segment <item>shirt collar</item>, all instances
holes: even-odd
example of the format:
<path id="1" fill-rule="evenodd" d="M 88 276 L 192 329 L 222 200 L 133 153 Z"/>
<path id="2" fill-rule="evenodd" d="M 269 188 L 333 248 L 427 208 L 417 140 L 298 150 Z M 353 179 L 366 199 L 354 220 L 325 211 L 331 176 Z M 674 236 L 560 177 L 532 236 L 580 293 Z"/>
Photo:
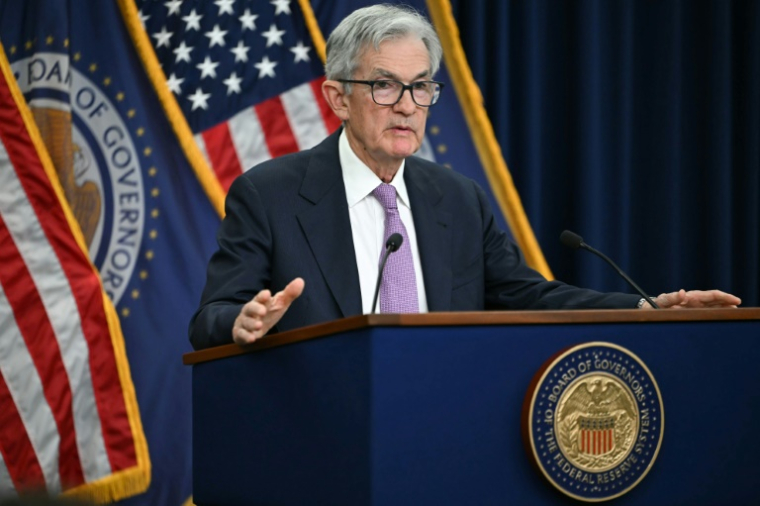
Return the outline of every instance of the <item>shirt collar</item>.
<path id="1" fill-rule="evenodd" d="M 339 156 L 346 193 L 348 205 L 350 209 L 370 194 L 382 181 L 368 166 L 361 161 L 350 146 L 344 129 L 340 134 L 339 143 Z M 403 160 L 399 169 L 390 184 L 395 187 L 401 204 L 410 208 L 407 189 L 404 178 L 405 160 Z"/>

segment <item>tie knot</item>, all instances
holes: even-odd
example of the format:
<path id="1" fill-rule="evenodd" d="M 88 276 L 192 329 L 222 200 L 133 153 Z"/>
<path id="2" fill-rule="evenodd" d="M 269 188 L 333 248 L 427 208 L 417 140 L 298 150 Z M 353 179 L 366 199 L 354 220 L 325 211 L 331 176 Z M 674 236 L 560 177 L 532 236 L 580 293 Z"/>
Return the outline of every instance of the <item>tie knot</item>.
<path id="1" fill-rule="evenodd" d="M 397 209 L 396 190 L 394 186 L 385 183 L 381 183 L 378 187 L 376 187 L 373 191 L 374 196 L 379 200 L 384 209 Z"/>

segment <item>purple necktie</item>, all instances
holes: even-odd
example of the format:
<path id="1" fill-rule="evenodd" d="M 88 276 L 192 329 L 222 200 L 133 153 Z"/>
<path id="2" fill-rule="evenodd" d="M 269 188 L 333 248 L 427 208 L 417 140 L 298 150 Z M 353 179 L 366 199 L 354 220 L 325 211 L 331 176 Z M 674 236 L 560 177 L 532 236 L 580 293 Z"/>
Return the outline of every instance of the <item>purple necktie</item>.
<path id="1" fill-rule="evenodd" d="M 388 184 L 382 183 L 373 192 L 385 210 L 386 217 L 384 238 L 380 261 L 385 253 L 385 244 L 392 233 L 400 233 L 403 239 L 401 246 L 397 251 L 390 254 L 384 269 L 380 293 L 380 313 L 419 313 L 419 307 L 415 271 L 409 238 L 406 229 L 401 221 L 397 205 L 395 187 Z"/>

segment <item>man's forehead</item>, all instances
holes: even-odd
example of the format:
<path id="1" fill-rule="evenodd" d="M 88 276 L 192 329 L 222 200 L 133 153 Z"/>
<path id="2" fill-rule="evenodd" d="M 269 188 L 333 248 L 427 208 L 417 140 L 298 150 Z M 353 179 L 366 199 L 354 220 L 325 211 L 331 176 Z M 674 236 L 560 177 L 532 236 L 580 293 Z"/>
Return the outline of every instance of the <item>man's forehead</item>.
<path id="1" fill-rule="evenodd" d="M 380 76 L 392 78 L 401 77 L 398 72 L 402 71 L 407 74 L 411 69 L 415 74 L 414 78 L 430 76 L 430 57 L 427 48 L 422 40 L 413 36 L 407 36 L 399 39 L 390 39 L 381 43 L 379 48 L 375 48 L 373 44 L 368 44 L 359 52 L 359 69 L 374 76 Z"/>
<path id="2" fill-rule="evenodd" d="M 391 70 L 385 69 L 381 67 L 376 67 L 370 70 L 370 75 L 374 77 L 383 77 L 391 79 L 398 79 L 408 77 L 406 76 L 402 76 L 395 72 Z M 423 70 L 419 71 L 416 75 L 412 76 L 413 79 L 417 79 L 431 76 L 430 75 L 430 71 L 427 67 Z"/>

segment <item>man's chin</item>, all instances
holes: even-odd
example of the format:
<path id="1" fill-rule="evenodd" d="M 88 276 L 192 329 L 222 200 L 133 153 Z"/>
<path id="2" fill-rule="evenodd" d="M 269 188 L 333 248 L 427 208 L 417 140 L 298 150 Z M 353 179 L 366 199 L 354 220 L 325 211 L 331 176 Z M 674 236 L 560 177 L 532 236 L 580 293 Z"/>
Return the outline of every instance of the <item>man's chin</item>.
<path id="1" fill-rule="evenodd" d="M 398 140 L 393 143 L 390 153 L 392 153 L 395 158 L 406 158 L 416 153 L 420 148 L 420 142 L 411 142 L 403 141 L 399 142 Z"/>

